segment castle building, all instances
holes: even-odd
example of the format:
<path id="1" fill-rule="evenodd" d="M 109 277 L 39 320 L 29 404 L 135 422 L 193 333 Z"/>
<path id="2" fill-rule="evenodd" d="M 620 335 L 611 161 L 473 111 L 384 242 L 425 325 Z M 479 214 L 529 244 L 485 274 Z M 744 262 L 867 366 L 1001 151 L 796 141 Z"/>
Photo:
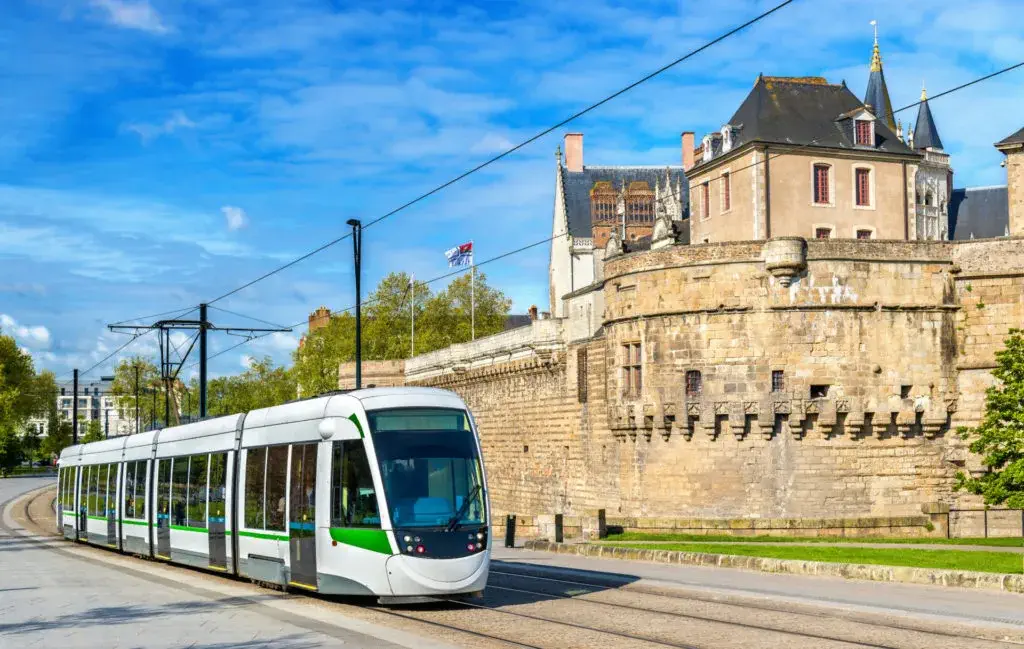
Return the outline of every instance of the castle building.
<path id="1" fill-rule="evenodd" d="M 583 164 L 582 134 L 567 134 L 556 168 L 550 269 L 551 317 L 509 331 L 408 359 L 401 369 L 405 383 L 454 389 L 467 401 L 480 428 L 496 524 L 504 515 L 585 517 L 595 509 L 606 509 L 609 524 L 682 530 L 798 530 L 853 535 L 982 533 L 980 528 L 965 531 L 949 508 L 978 508 L 978 498 L 955 489 L 960 471 L 980 475 L 986 469 L 955 430 L 980 422 L 997 355 L 1009 330 L 1024 325 L 1024 129 L 996 143 L 1007 170 L 1005 232 L 973 240 L 959 236 L 966 212 L 951 209 L 952 168 L 927 99 L 921 102 L 912 131 L 894 121 L 876 40 L 865 101 L 820 77 L 759 77 L 728 123 L 696 144 L 691 133 L 683 132 L 682 167 L 589 167 Z M 1019 534 L 1020 513 L 989 513 L 988 530 Z M 637 196 L 645 196 L 642 210 L 629 205 Z"/>

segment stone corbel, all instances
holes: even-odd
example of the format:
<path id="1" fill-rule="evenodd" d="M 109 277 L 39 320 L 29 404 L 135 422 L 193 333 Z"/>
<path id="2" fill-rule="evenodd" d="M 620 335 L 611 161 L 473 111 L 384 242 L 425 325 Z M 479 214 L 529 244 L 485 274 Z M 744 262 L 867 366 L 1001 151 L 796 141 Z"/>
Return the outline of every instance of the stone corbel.
<path id="1" fill-rule="evenodd" d="M 817 404 L 818 412 L 817 424 L 821 429 L 823 436 L 827 437 L 836 432 L 836 427 L 838 419 L 837 414 L 837 410 L 835 402 L 830 400 L 822 400 Z"/>
<path id="2" fill-rule="evenodd" d="M 897 431 L 905 438 L 911 437 L 916 426 L 917 414 L 913 409 L 902 409 L 897 412 L 896 419 Z"/>
<path id="3" fill-rule="evenodd" d="M 731 431 L 737 440 L 742 440 L 745 434 L 746 424 L 746 411 L 742 402 L 735 402 L 729 405 L 728 421 Z"/>
<path id="4" fill-rule="evenodd" d="M 942 430 L 947 425 L 948 415 L 944 410 L 933 407 L 926 412 L 922 420 L 922 431 L 925 438 L 930 439 L 934 439 Z"/>
<path id="5" fill-rule="evenodd" d="M 700 406 L 699 422 L 701 427 L 707 435 L 713 439 L 716 437 L 716 409 L 715 405 L 709 401 L 703 401 Z"/>
<path id="6" fill-rule="evenodd" d="M 857 409 L 849 412 L 848 413 L 845 420 L 845 428 L 850 432 L 851 436 L 862 435 L 865 423 L 865 414 L 863 410 Z"/>

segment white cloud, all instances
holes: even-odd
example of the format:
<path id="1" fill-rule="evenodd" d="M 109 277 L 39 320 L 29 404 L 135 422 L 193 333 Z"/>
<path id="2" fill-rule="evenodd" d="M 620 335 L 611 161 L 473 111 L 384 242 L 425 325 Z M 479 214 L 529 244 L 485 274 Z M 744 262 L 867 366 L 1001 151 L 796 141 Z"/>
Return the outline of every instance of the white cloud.
<path id="1" fill-rule="evenodd" d="M 227 227 L 229 231 L 235 231 L 248 225 L 248 217 L 243 208 L 232 206 L 224 206 L 220 208 L 226 220 Z"/>
<path id="2" fill-rule="evenodd" d="M 117 26 L 129 29 L 135 29 L 156 34 L 168 33 L 169 29 L 163 22 L 158 12 L 149 4 L 148 0 L 143 0 L 136 2 L 131 2 L 124 0 L 92 0 L 92 5 L 106 11 L 109 21 Z"/>
<path id="3" fill-rule="evenodd" d="M 242 368 L 248 370 L 254 364 L 255 360 L 251 355 L 244 354 L 239 357 L 239 361 Z"/>
<path id="4" fill-rule="evenodd" d="M 0 314 L 0 330 L 11 335 L 18 341 L 30 348 L 39 347 L 48 347 L 51 341 L 51 336 L 50 331 L 43 325 L 29 326 L 19 325 L 14 318 L 6 314 Z"/>
<path id="5" fill-rule="evenodd" d="M 179 129 L 194 129 L 197 125 L 182 110 L 176 110 L 162 123 L 157 124 L 139 123 L 132 123 L 125 125 L 124 129 L 137 134 L 143 143 L 147 143 L 156 138 L 162 135 L 169 135 Z"/>

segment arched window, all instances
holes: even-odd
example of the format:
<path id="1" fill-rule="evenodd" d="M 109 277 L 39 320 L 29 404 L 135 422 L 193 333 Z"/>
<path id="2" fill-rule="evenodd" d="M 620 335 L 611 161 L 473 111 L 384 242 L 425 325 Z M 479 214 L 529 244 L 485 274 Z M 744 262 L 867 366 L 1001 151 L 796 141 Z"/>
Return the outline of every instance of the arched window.
<path id="1" fill-rule="evenodd" d="M 592 218 L 593 222 L 615 222 L 616 210 L 616 196 L 611 182 L 607 181 L 600 181 L 595 183 L 590 193 L 591 208 Z"/>
<path id="2" fill-rule="evenodd" d="M 635 181 L 630 183 L 625 195 L 625 213 L 627 222 L 653 222 L 654 218 L 653 201 L 654 197 L 652 192 L 648 183 L 644 181 Z"/>

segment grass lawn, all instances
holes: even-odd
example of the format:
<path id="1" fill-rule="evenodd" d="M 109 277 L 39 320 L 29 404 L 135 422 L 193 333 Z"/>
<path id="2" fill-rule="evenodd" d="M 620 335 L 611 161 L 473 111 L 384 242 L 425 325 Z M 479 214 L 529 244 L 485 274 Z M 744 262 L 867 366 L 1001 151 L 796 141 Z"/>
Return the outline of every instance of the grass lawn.
<path id="1" fill-rule="evenodd" d="M 973 545 L 1007 547 L 1024 547 L 1024 538 L 890 538 L 882 537 L 872 538 L 826 537 L 794 537 L 759 535 L 755 536 L 707 535 L 672 533 L 656 533 L 627 532 L 620 534 L 610 534 L 606 541 L 668 541 L 694 543 L 710 542 L 751 543 L 771 542 L 776 543 L 887 543 L 912 544 Z"/>
<path id="2" fill-rule="evenodd" d="M 826 546 L 779 546 L 759 544 L 720 544 L 694 543 L 660 544 L 629 543 L 614 545 L 621 547 L 749 556 L 827 562 L 919 567 L 1017 574 L 1024 573 L 1024 556 L 1016 553 L 975 551 L 906 549 L 900 548 L 886 549 Z"/>

